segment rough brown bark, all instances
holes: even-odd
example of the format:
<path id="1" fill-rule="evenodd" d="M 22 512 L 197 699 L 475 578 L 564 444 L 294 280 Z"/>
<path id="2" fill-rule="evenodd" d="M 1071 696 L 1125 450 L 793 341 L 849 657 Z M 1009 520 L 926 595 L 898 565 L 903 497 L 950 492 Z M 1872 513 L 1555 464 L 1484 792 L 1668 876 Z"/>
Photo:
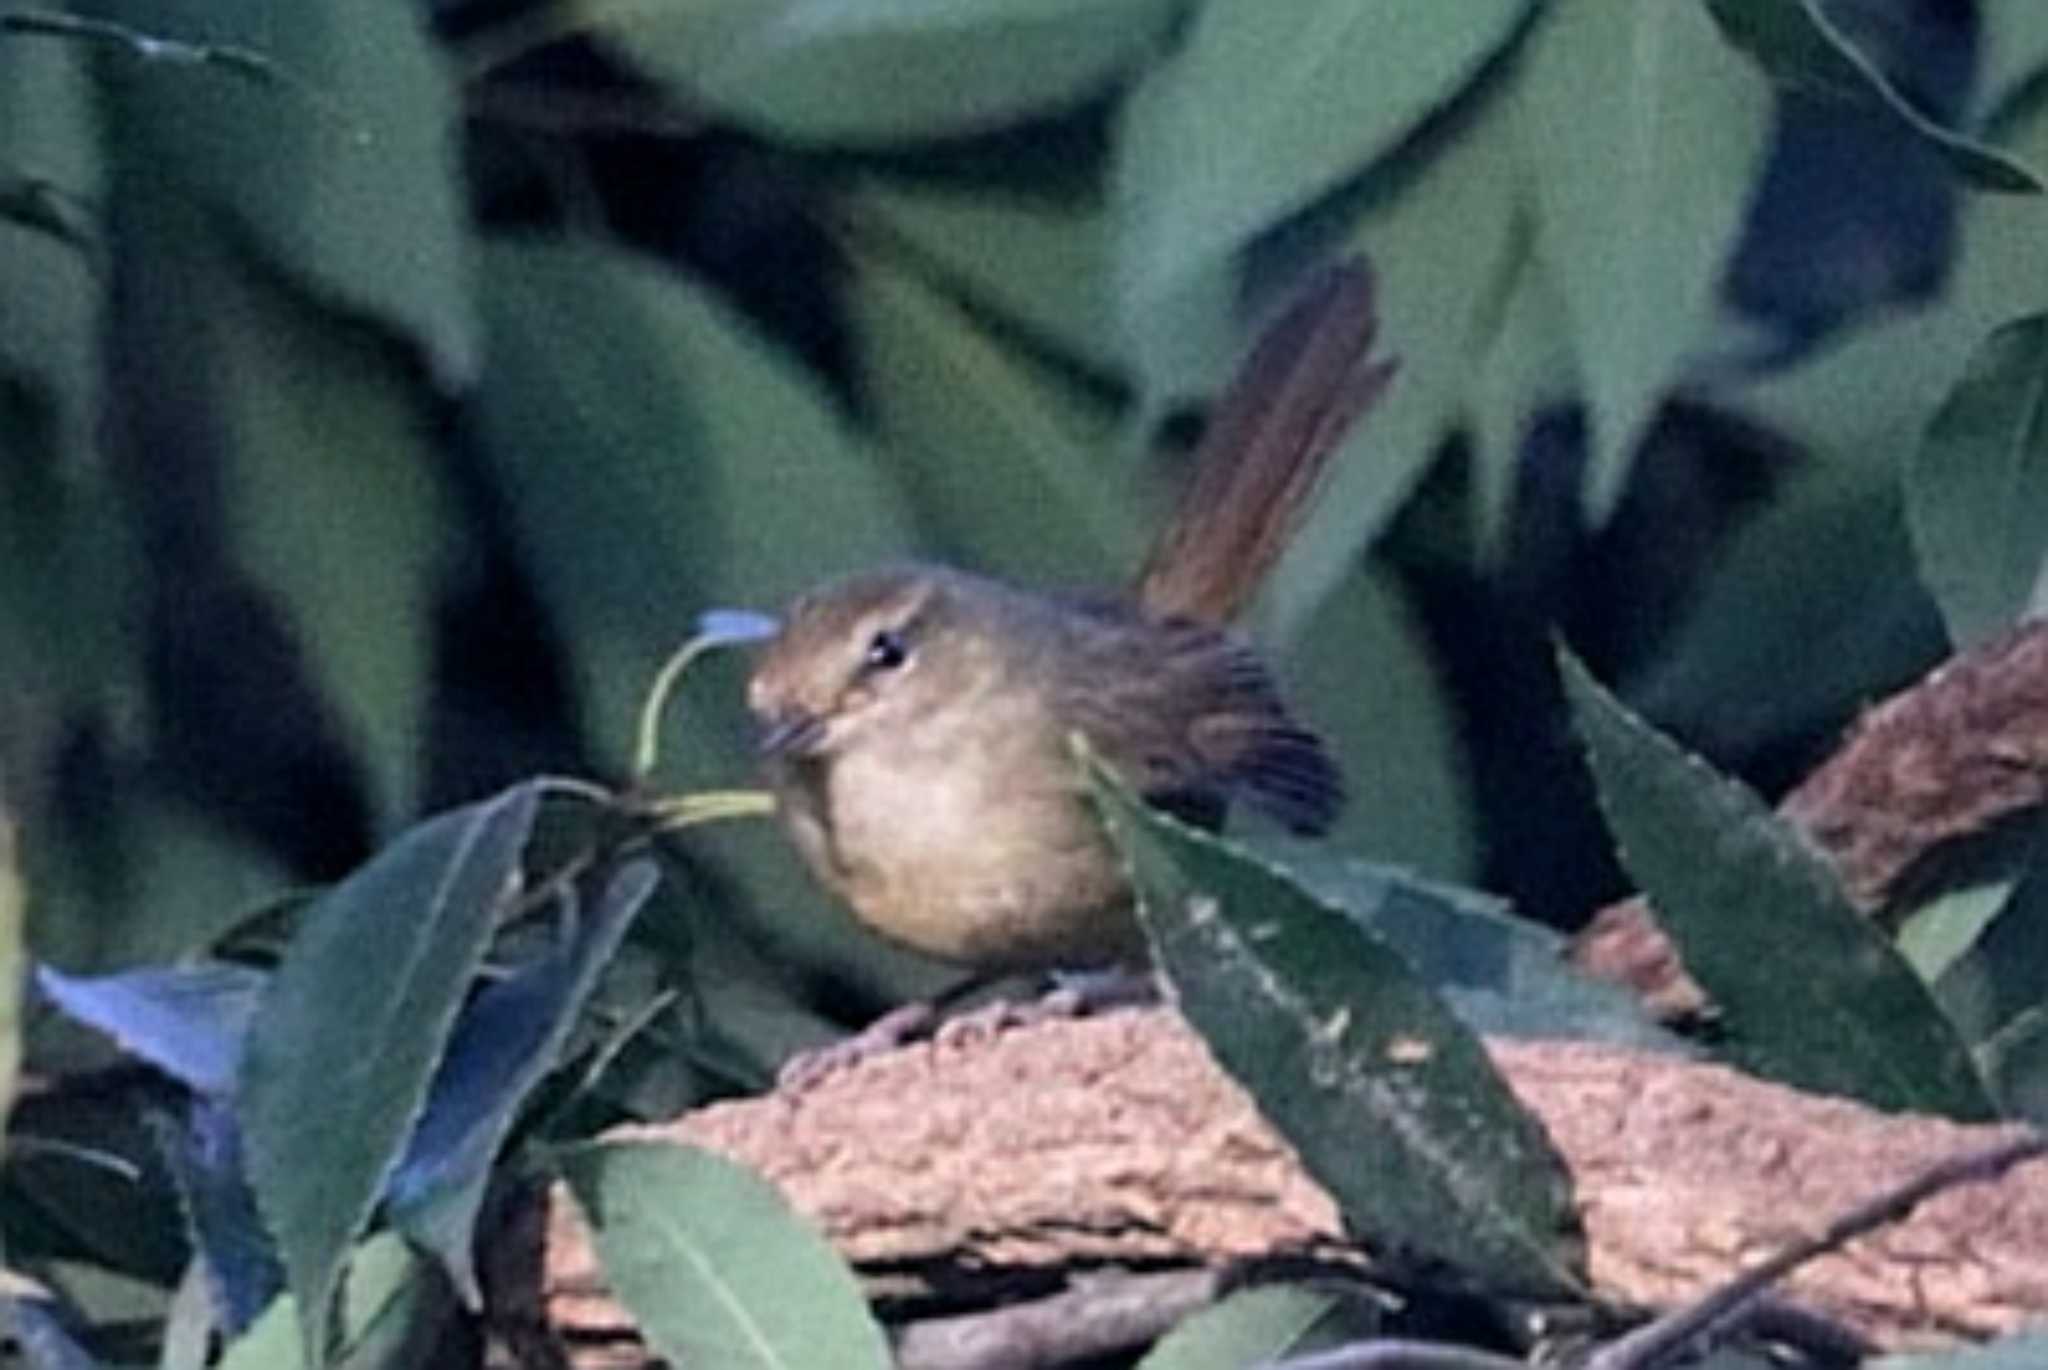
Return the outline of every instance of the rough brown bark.
<path id="1" fill-rule="evenodd" d="M 981 1043 L 911 1046 L 832 1077 L 811 1090 L 722 1105 L 637 1132 L 708 1147 L 760 1170 L 852 1260 L 866 1267 L 900 1269 L 929 1263 L 995 1275 L 1100 1262 L 1219 1261 L 1342 1241 L 1336 1211 L 1189 1030 L 1165 1009 L 1017 1029 Z M 1882 1115 L 1854 1103 L 1808 1096 L 1725 1069 L 1581 1043 L 1492 1043 L 1495 1058 L 1518 1095 L 1545 1123 L 1573 1172 L 1591 1246 L 1595 1287 L 1615 1300 L 1661 1307 L 1687 1299 L 1933 1161 L 2012 1131 Z M 2034 1162 L 1997 1184 L 1945 1194 L 1905 1222 L 1806 1267 L 1783 1291 L 1893 1346 L 1996 1332 L 2048 1313 L 2048 1162 Z M 570 1201 L 553 1195 L 546 1287 L 551 1322 L 617 1355 L 629 1324 L 608 1299 Z"/>

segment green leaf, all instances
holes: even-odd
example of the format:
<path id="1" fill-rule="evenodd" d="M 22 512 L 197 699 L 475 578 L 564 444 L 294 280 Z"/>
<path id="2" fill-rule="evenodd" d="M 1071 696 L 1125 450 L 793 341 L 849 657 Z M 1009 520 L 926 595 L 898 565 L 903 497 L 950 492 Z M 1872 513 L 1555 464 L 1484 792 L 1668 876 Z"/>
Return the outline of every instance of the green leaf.
<path id="1" fill-rule="evenodd" d="M 1984 1345 L 1933 1352 L 1884 1356 L 1868 1362 L 1863 1370 L 2035 1370 L 2048 1360 L 2048 1333 L 2024 1331 Z"/>
<path id="2" fill-rule="evenodd" d="M 1513 915 L 1504 901 L 1486 894 L 1416 877 L 1406 871 L 1338 855 L 1318 844 L 1291 841 L 1280 848 L 1282 865 L 1313 895 L 1342 910 L 1400 954 L 1419 979 L 1438 994 L 1475 1033 L 1528 1038 L 1599 1040 L 1659 1051 L 1686 1051 L 1679 1039 L 1657 1026 L 1630 992 L 1583 975 L 1569 964 L 1565 939 L 1548 928 Z"/>
<path id="3" fill-rule="evenodd" d="M 2048 7 L 2006 4 L 1983 7 L 1978 14 L 1981 31 L 1979 60 L 1981 64 L 1972 104 L 1978 115 L 1972 124 L 1979 125 L 1987 118 L 1998 118 L 2005 101 L 2048 74 Z"/>
<path id="4" fill-rule="evenodd" d="M 537 810 L 538 789 L 526 784 L 418 825 L 306 910 L 256 1016 L 241 1073 L 241 1103 L 251 1182 L 286 1269 L 311 1359 L 326 1344 L 329 1310 L 348 1249 L 365 1228 L 380 1190 L 417 1120 L 453 1022 L 508 895 L 516 889 L 521 854 Z"/>
<path id="5" fill-rule="evenodd" d="M 162 62 L 132 64 L 110 85 L 112 144 L 135 172 L 233 217 L 262 258 L 320 298 L 375 321 L 417 348 L 434 376 L 452 389 L 475 370 L 476 338 L 467 274 L 467 214 L 459 189 L 456 104 L 448 69 L 416 8 L 399 0 L 308 0 L 283 24 L 266 0 L 220 0 L 198 9 L 170 0 L 125 0 L 104 8 L 124 25 L 180 42 L 238 47 L 266 62 L 279 79 L 254 81 L 216 65 Z"/>
<path id="6" fill-rule="evenodd" d="M 636 861 L 619 868 L 589 916 L 573 917 L 564 943 L 478 993 L 457 1024 L 405 1156 L 392 1175 L 385 1201 L 390 1222 L 441 1262 L 458 1294 L 473 1311 L 482 1308 L 482 1292 L 474 1270 L 473 1239 L 495 1160 L 528 1094 L 554 1066 L 588 996 L 659 877 L 652 862 Z"/>
<path id="7" fill-rule="evenodd" d="M 563 1157 L 563 1171 L 591 1232 L 607 1281 L 631 1313 L 651 1348 L 675 1365 L 702 1365 L 741 1370 L 809 1370 L 827 1347 L 834 1367 L 887 1369 L 891 1361 L 880 1329 L 869 1314 L 851 1273 L 821 1237 L 798 1221 L 769 1184 L 733 1163 L 696 1149 L 649 1143 L 609 1143 L 576 1148 Z"/>
<path id="8" fill-rule="evenodd" d="M 1894 87 L 1879 66 L 1830 20 L 1819 0 L 1708 0 L 1708 7 L 1726 35 L 1778 81 L 1840 99 L 1853 100 L 1894 117 L 1904 131 L 1924 139 L 1940 150 L 1958 173 L 1984 190 L 2039 193 L 2043 188 L 2040 178 L 2025 164 L 1990 147 L 1961 136 L 1928 118 Z"/>
<path id="9" fill-rule="evenodd" d="M 2038 1125 L 2048 1126 L 2048 1006 L 2040 1006 L 2020 1012 L 1977 1048 L 1978 1062 L 2003 1110 L 2009 1117 L 2024 1118 Z"/>
<path id="10" fill-rule="evenodd" d="M 1345 244 L 1374 263 L 1384 346 L 1400 365 L 1392 384 L 1332 461 L 1327 488 L 1261 595 L 1265 623 L 1281 641 L 1291 640 L 1335 586 L 1354 573 L 1360 548 L 1371 545 L 1403 505 L 1456 422 L 1500 326 L 1501 294 L 1518 258 L 1526 255 L 1525 184 L 1514 103 L 1499 83 L 1479 95 L 1459 129 L 1392 193 L 1364 210 Z"/>
<path id="11" fill-rule="evenodd" d="M 1941 606 L 1955 644 L 1962 648 L 1995 635 L 2019 618 L 2044 609 L 2042 573 L 2048 562 L 2048 312 L 2020 319 L 1993 332 L 1975 352 L 1966 371 L 1934 417 L 1905 474 L 1909 518 L 1922 575 Z"/>
<path id="12" fill-rule="evenodd" d="M 1354 573 L 1330 593 L 1291 637 L 1270 620 L 1264 600 L 1248 629 L 1253 639 L 1285 645 L 1277 664 L 1296 712 L 1325 734 L 1347 779 L 1349 798 L 1323 849 L 1353 851 L 1449 880 L 1467 879 L 1477 871 L 1478 855 L 1472 801 L 1457 724 L 1428 644 L 1392 578 L 1375 570 Z M 1361 688 L 1361 666 L 1370 661 L 1370 688 Z"/>
<path id="13" fill-rule="evenodd" d="M 944 542 L 981 567 L 1031 583 L 1077 586 L 1114 584 L 1128 576 L 1142 552 L 1132 500 L 1119 498 L 1110 458 L 1110 413 L 1085 411 L 1049 374 L 1035 373 L 1016 349 L 1005 349 L 962 308 L 923 279 L 875 253 L 856 252 L 847 305 L 857 334 L 862 392 L 894 451 L 906 490 Z"/>
<path id="14" fill-rule="evenodd" d="M 341 1302 L 340 1355 L 331 1362 L 356 1370 L 391 1370 L 418 1363 L 422 1347 L 433 1344 L 426 1334 L 450 1306 L 444 1289 L 429 1278 L 429 1268 L 396 1234 L 384 1233 L 369 1239 L 349 1254 Z M 301 1370 L 309 1364 L 297 1333 L 300 1305 L 287 1294 L 273 1301 L 245 1334 L 229 1344 L 215 1370 Z"/>
<path id="15" fill-rule="evenodd" d="M 1901 953 L 1923 981 L 1933 983 L 1975 944 L 2008 901 L 2016 882 L 2007 878 L 1946 891 L 1916 908 L 1901 921 L 1897 940 Z"/>
<path id="16" fill-rule="evenodd" d="M 1132 0 L 1107 6 L 1096 0 L 871 0 L 856 6 L 829 0 L 698 0 L 654 5 L 637 0 L 597 0 L 586 12 L 600 34 L 675 89 L 681 101 L 775 137 L 805 144 L 874 144 L 972 135 L 1031 116 L 1058 112 L 1101 94 L 1162 41 L 1179 8 L 1173 0 Z"/>
<path id="17" fill-rule="evenodd" d="M 1645 725 L 1605 691 L 1576 659 L 1560 648 L 1560 668 L 1606 816 L 1626 869 L 1652 900 L 1686 966 L 1721 1009 L 1731 1053 L 1756 1073 L 1811 1091 L 1848 1095 L 1888 1110 L 1932 1112 L 1962 1120 L 1988 1119 L 1995 1112 L 1960 1037 L 1923 984 L 1878 929 L 1852 906 L 1826 863 L 1753 794 Z"/>
<path id="18" fill-rule="evenodd" d="M 1239 1370 L 1371 1335 L 1378 1330 L 1382 1310 L 1359 1291 L 1278 1285 L 1243 1290 L 1192 1316 L 1159 1341 L 1139 1363 L 1136 1370 Z"/>
<path id="19" fill-rule="evenodd" d="M 1110 215 L 1094 198 L 1079 204 L 1015 194 L 976 192 L 866 178 L 844 196 L 848 215 L 870 233 L 878 230 L 899 240 L 929 263 L 929 274 L 1080 362 L 1110 373 L 1119 367 L 1121 357 L 1110 273 Z"/>
<path id="20" fill-rule="evenodd" d="M 1938 613 L 1916 577 L 1895 471 L 1856 462 L 1823 461 L 1782 480 L 1769 504 L 1725 543 L 1675 632 L 1626 691 L 1641 713 L 1690 738 L 1704 751 L 1741 756 L 1788 737 L 1834 732 L 1879 690 L 1904 684 L 1926 670 L 1944 646 Z"/>
<path id="21" fill-rule="evenodd" d="M 1455 5 L 1360 5 L 1354 0 L 1222 0 L 1202 6 L 1173 58 L 1154 67 L 1126 103 L 1114 176 L 1124 327 L 1136 350 L 1175 346 L 1164 330 L 1173 303 L 1192 283 L 1208 279 L 1243 246 L 1386 156 L 1428 118 L 1448 107 L 1521 30 L 1532 7 L 1527 0 L 1471 0 Z M 1177 392 L 1165 368 L 1147 368 L 1148 380 Z"/>
<path id="22" fill-rule="evenodd" d="M 498 244 L 481 257 L 489 315 L 489 359 L 477 400 L 481 458 L 504 503 L 528 573 L 568 645 L 591 749 L 622 771 L 630 760 L 641 699 L 665 658 L 690 632 L 697 612 L 713 606 L 771 608 L 823 577 L 900 556 L 910 544 L 907 517 L 875 452 L 853 436 L 808 377 L 688 278 L 661 272 L 622 252 L 556 244 Z M 737 703 L 667 737 L 679 768 L 751 766 L 750 733 Z"/>
<path id="23" fill-rule="evenodd" d="M 2048 852 L 2038 841 L 2011 894 L 1967 949 L 1946 964 L 1934 986 L 1939 1000 L 1967 1039 L 1978 1042 L 1997 1032 L 2022 1013 L 2048 1004 L 2048 984 L 2041 972 L 2048 963 Z"/>
<path id="24" fill-rule="evenodd" d="M 1831 464 L 1874 467 L 1891 478 L 1923 440 L 1925 427 L 1987 334 L 2018 316 L 2048 310 L 2048 257 L 2039 248 L 2048 231 L 2048 197 L 1979 195 L 1962 199 L 1956 256 L 1938 299 L 1909 314 L 1887 315 L 1792 368 L 1769 374 L 1720 398 Z M 2043 102 L 2006 130 L 2007 148 L 2037 164 L 2048 165 L 2048 102 Z"/>
<path id="25" fill-rule="evenodd" d="M 1178 1007 L 1337 1201 L 1348 1222 L 1392 1260 L 1413 1255 L 1444 1261 L 1487 1288 L 1548 1296 L 1584 1288 L 1584 1249 L 1570 1200 L 1568 1176 L 1539 1123 L 1522 1110 L 1488 1060 L 1482 1045 L 1420 981 L 1399 954 L 1356 922 L 1244 848 L 1198 833 L 1147 807 L 1091 761 L 1093 789 L 1114 837 L 1132 868 L 1142 922 Z"/>
<path id="26" fill-rule="evenodd" d="M 1761 73 L 1725 45 L 1702 7 L 1692 3 L 1643 5 L 1636 0 L 1563 0 L 1540 30 L 1515 88 L 1538 211 L 1536 250 L 1558 288 L 1587 389 L 1592 437 L 1586 496 L 1590 509 L 1603 520 L 1618 501 L 1639 441 L 1714 313 L 1720 280 L 1739 238 L 1767 148 L 1774 101 Z"/>

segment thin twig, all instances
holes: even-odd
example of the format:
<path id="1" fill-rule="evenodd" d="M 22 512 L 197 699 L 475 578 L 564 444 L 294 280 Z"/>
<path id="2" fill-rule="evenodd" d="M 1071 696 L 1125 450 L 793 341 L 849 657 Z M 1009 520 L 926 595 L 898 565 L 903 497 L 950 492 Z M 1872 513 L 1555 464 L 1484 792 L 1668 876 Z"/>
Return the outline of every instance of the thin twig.
<path id="1" fill-rule="evenodd" d="M 1732 1326 L 1756 1297 L 1796 1268 L 1877 1228 L 1902 1219 L 1927 1199 L 1953 1187 L 1996 1179 L 2015 1166 L 2048 1153 L 2048 1135 L 2032 1134 L 1989 1149 L 1941 1161 L 1904 1183 L 1837 1218 L 1817 1236 L 1794 1245 L 1700 1298 L 1608 1344 L 1588 1360 L 1583 1370 L 1651 1370 L 1677 1351 L 1712 1339 Z"/>

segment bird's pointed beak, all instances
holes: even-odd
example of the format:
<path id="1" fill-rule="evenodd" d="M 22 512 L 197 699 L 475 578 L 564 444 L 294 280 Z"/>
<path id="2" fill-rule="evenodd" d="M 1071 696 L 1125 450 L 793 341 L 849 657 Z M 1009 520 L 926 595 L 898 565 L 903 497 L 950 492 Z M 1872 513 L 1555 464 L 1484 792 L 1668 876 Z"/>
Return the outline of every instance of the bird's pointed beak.
<path id="1" fill-rule="evenodd" d="M 816 754 L 825 739 L 826 725 L 822 719 L 806 711 L 794 710 L 763 719 L 757 741 L 757 749 L 765 757 L 799 757 Z"/>

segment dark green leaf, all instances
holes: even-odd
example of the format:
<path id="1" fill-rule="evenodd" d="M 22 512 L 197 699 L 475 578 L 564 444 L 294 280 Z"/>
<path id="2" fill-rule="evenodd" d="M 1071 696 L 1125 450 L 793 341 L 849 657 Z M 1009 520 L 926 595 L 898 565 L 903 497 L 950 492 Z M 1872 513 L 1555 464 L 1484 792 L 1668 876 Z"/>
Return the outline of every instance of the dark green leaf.
<path id="1" fill-rule="evenodd" d="M 808 376 L 688 279 L 659 271 L 621 252 L 537 244 L 492 246 L 483 259 L 490 316 L 489 362 L 477 406 L 484 461 L 504 500 L 529 573 L 569 647 L 591 748 L 623 768 L 630 756 L 641 699 L 664 659 L 690 634 L 697 613 L 712 606 L 773 608 L 820 578 L 900 556 L 910 544 L 905 517 L 874 452 L 849 432 Z M 747 731 L 736 707 L 666 736 L 683 767 L 752 765 Z"/>
<path id="2" fill-rule="evenodd" d="M 1977 350 L 1963 376 L 1934 417 L 1906 472 L 1907 508 L 1922 575 L 1942 607 L 1953 641 L 1960 647 L 1983 641 L 2026 614 L 2041 612 L 2042 571 L 2048 564 L 2048 314 L 2037 314 L 1997 329 Z"/>
<path id="3" fill-rule="evenodd" d="M 1540 1125 L 1516 1103 L 1473 1034 L 1421 982 L 1399 954 L 1352 919 L 1244 849 L 1186 827 L 1144 805 L 1091 761 L 1095 791 L 1113 835 L 1132 866 L 1143 924 L 1179 1008 L 1301 1156 L 1307 1171 L 1335 1196 L 1349 1223 L 1388 1256 L 1442 1260 L 1488 1288 L 1553 1295 L 1582 1288 L 1584 1250 L 1570 1201 L 1568 1176 Z"/>
<path id="4" fill-rule="evenodd" d="M 1166 1336 L 1140 1361 L 1137 1370 L 1242 1370 L 1248 1366 L 1262 1366 L 1283 1356 L 1321 1349 L 1376 1332 L 1382 1308 L 1366 1299 L 1362 1290 L 1278 1285 L 1243 1290 L 1192 1316 Z"/>
<path id="5" fill-rule="evenodd" d="M 1812 1091 L 1849 1095 L 1889 1110 L 1931 1112 L 1965 1120 L 1988 1119 L 1994 1111 L 1965 1046 L 1924 985 L 1873 923 L 1854 908 L 1821 858 L 1755 796 L 1645 725 L 1608 694 L 1568 652 L 1559 651 L 1566 690 L 1623 863 L 1653 901 L 1685 964 L 1721 1009 L 1732 1053 L 1757 1073 Z"/>
<path id="6" fill-rule="evenodd" d="M 1457 726 L 1430 648 L 1389 576 L 1356 572 L 1327 594 L 1308 619 L 1289 635 L 1264 612 L 1255 614 L 1250 634 L 1259 641 L 1285 644 L 1276 661 L 1295 709 L 1328 738 L 1346 777 L 1350 795 L 1335 827 L 1326 836 L 1326 849 L 1355 851 L 1452 881 L 1475 874 L 1478 857 L 1471 796 Z"/>
<path id="7" fill-rule="evenodd" d="M 1961 136 L 1928 118 L 1891 83 L 1879 66 L 1830 20 L 1819 0 L 1708 0 L 1708 7 L 1730 41 L 1749 53 L 1763 69 L 1785 84 L 1837 98 L 1857 101 L 1895 117 L 1902 129 L 1933 143 L 1948 159 L 1956 171 L 1984 190 L 2039 192 L 2044 188 L 2037 174 L 2019 160 Z"/>
<path id="8" fill-rule="evenodd" d="M 475 333 L 466 272 L 466 220 L 457 181 L 455 100 L 447 64 L 435 50 L 420 13 L 395 0 L 310 0 L 284 24 L 263 0 L 220 0 L 197 10 L 172 0 L 125 0 L 105 7 L 108 18 L 166 40 L 239 50 L 267 66 L 277 80 L 248 80 L 247 69 L 161 62 L 135 64 L 111 85 L 113 144 L 143 175 L 234 216 L 264 259 L 318 296 L 376 321 L 414 345 L 435 377 L 452 386 L 467 380 L 475 368 Z"/>
<path id="9" fill-rule="evenodd" d="M 589 1145 L 567 1153 L 562 1164 L 572 1192 L 589 1225 L 609 1284 L 631 1313 L 651 1348 L 672 1363 L 746 1370 L 809 1370 L 827 1347 L 834 1367 L 887 1369 L 891 1362 L 882 1334 L 868 1312 L 852 1274 L 817 1234 L 801 1224 L 767 1182 L 726 1160 L 689 1148 L 645 1142 Z"/>
<path id="10" fill-rule="evenodd" d="M 347 1252 L 368 1221 L 375 1201 L 425 1103 L 429 1082 L 505 899 L 516 887 L 520 857 L 536 813 L 538 789 L 527 784 L 420 824 L 307 909 L 256 1017 L 242 1072 L 241 1104 L 250 1179 L 285 1266 L 309 1349 L 325 1347 L 331 1303 Z"/>
<path id="11" fill-rule="evenodd" d="M 1771 504 L 1727 542 L 1664 649 L 1628 685 L 1639 711 L 1714 753 L 1749 756 L 1781 739 L 1835 730 L 1879 689 L 1903 684 L 1925 670 L 1945 649 L 1938 612 L 1913 573 L 1912 554 L 1900 504 L 1896 470 L 1822 458 L 1820 464 L 1781 483 Z"/>
<path id="12" fill-rule="evenodd" d="M 1141 548 L 1131 501 L 1117 497 L 1107 412 L 1086 409 L 1054 379 L 999 342 L 928 281 L 873 253 L 858 253 L 848 306 L 859 335 L 862 388 L 884 436 L 900 455 L 905 488 L 940 536 L 988 570 L 1030 582 L 1069 585 L 1113 585 L 1138 564 Z"/>
<path id="13" fill-rule="evenodd" d="M 822 0 L 696 0 L 689 4 L 611 8 L 597 13 L 602 34 L 662 80 L 673 84 L 686 107 L 704 107 L 775 137 L 803 143 L 871 144 L 970 135 L 1031 115 L 1054 113 L 1102 93 L 1162 39 L 1178 8 L 1172 0 L 1135 0 L 1107 6 L 1096 0 L 873 0 L 853 6 Z"/>
<path id="14" fill-rule="evenodd" d="M 452 1305 L 429 1268 L 396 1234 L 385 1233 L 372 1238 L 350 1253 L 342 1291 L 339 1355 L 331 1362 L 345 1370 L 405 1370 L 424 1363 L 422 1353 L 432 1342 L 433 1327 Z M 300 1306 L 287 1294 L 275 1300 L 247 1333 L 229 1345 L 215 1370 L 302 1370 L 308 1364 L 298 1332 Z"/>
<path id="15" fill-rule="evenodd" d="M 493 1162 L 530 1090 L 552 1069 L 590 991 L 658 879 L 656 868 L 643 860 L 620 868 L 589 916 L 572 919 L 573 939 L 478 994 L 458 1021 L 405 1156 L 393 1173 L 386 1197 L 390 1222 L 443 1264 L 458 1293 L 472 1309 L 481 1308 L 482 1295 L 475 1275 L 472 1246 L 476 1219 L 484 1200 Z"/>
<path id="16" fill-rule="evenodd" d="M 1766 154 L 1774 101 L 1760 73 L 1727 47 L 1699 4 L 1641 4 L 1634 0 L 1584 0 L 1554 8 L 1535 40 L 1516 90 L 1537 208 L 1537 252 L 1561 296 L 1587 392 L 1592 434 L 1587 500 L 1603 519 L 1620 497 L 1638 442 L 1714 312 L 1718 291 Z"/>

